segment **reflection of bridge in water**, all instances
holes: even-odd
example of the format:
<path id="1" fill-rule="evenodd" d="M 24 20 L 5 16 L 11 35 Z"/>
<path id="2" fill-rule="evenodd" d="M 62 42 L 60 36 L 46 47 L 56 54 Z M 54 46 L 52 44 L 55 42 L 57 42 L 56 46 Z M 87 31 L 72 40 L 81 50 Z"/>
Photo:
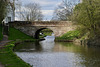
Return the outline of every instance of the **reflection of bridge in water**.
<path id="1" fill-rule="evenodd" d="M 55 36 L 60 36 L 67 32 L 75 29 L 75 25 L 73 25 L 73 23 L 69 21 L 36 21 L 32 22 L 24 21 L 15 21 L 13 22 L 9 22 L 9 25 L 16 28 L 17 29 L 18 29 L 27 34 L 36 38 L 40 38 L 38 37 L 40 32 L 40 31 L 47 28 L 52 30 Z"/>

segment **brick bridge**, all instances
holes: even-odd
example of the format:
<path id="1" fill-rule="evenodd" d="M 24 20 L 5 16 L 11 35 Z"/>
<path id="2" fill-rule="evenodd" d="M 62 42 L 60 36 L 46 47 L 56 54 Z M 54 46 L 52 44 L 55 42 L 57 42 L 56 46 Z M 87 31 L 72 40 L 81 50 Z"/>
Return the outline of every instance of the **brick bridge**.
<path id="1" fill-rule="evenodd" d="M 59 36 L 60 36 L 69 31 L 71 31 L 75 29 L 75 25 L 73 25 L 73 23 L 69 21 L 36 21 L 32 22 L 24 21 L 15 21 L 13 22 L 9 22 L 9 25 L 16 28 L 17 29 L 18 29 L 26 34 L 34 37 L 38 39 L 39 32 L 42 30 L 47 28 L 52 30 L 54 34 L 56 37 Z"/>

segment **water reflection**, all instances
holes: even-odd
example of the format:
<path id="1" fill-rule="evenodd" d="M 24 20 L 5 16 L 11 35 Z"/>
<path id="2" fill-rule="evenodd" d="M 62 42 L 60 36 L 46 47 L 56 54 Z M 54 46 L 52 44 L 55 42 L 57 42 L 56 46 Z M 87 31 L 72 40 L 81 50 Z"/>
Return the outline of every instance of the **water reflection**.
<path id="1" fill-rule="evenodd" d="M 52 50 L 54 47 L 55 42 L 54 41 L 50 42 L 49 42 L 45 40 L 40 42 L 39 42 L 42 48 L 42 51 L 45 52 L 45 51 L 48 52 L 52 51 Z"/>
<path id="2" fill-rule="evenodd" d="M 46 41 L 41 41 L 43 42 L 29 43 L 23 43 L 19 45 L 18 44 L 15 48 L 15 53 L 22 59 L 26 62 L 32 65 L 34 66 L 32 67 L 100 67 L 100 52 L 99 54 L 100 49 L 98 48 L 93 48 L 85 46 L 78 45 L 72 44 L 74 43 L 58 42 L 49 42 L 49 43 Z M 22 50 L 23 49 L 25 50 Z"/>
<path id="3" fill-rule="evenodd" d="M 43 38 L 45 38 L 45 42 L 54 42 L 55 38 L 54 34 L 52 32 L 52 36 L 47 36 Z"/>

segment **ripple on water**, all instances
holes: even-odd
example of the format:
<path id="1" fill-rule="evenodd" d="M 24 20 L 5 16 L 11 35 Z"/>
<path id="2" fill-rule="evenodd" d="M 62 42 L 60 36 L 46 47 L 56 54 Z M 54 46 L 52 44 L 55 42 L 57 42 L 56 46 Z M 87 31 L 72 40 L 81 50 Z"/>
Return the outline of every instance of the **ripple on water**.
<path id="1" fill-rule="evenodd" d="M 80 62 L 82 62 L 80 57 L 79 59 L 79 56 L 74 53 L 64 52 L 51 52 L 49 53 L 45 52 L 41 53 L 37 53 L 23 52 L 16 52 L 17 55 L 26 62 L 34 66 L 35 67 L 85 67 L 81 65 L 80 66 Z"/>

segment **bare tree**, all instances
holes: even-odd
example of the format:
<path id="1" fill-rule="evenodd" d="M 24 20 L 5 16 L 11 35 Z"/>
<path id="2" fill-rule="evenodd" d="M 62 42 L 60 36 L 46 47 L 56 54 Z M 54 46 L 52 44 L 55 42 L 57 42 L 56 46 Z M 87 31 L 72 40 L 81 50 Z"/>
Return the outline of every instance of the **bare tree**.
<path id="1" fill-rule="evenodd" d="M 55 10 L 53 16 L 52 20 L 63 20 L 61 21 L 71 20 L 70 16 L 72 15 L 74 7 L 77 3 L 78 2 L 73 2 L 76 0 L 63 0 L 61 4 L 59 5 L 58 6 Z"/>
<path id="2" fill-rule="evenodd" d="M 15 20 L 15 11 L 17 6 L 18 8 L 19 0 L 7 0 L 9 5 L 8 6 L 8 13 L 11 12 L 12 12 L 13 16 L 13 20 Z"/>
<path id="3" fill-rule="evenodd" d="M 19 14 L 21 18 L 21 20 L 30 21 L 41 21 L 43 19 L 43 15 L 42 14 L 40 5 L 36 3 L 30 3 L 26 5 L 23 6 L 25 7 L 19 7 L 20 9 L 19 10 Z"/>

